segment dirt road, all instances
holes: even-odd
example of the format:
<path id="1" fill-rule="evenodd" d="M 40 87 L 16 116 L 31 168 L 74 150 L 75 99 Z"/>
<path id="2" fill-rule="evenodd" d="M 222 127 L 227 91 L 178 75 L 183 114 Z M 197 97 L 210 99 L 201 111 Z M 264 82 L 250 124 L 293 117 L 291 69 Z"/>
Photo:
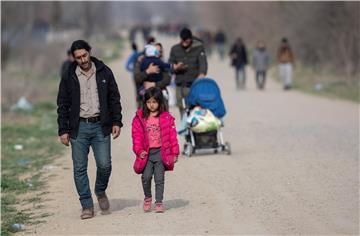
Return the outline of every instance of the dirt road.
<path id="1" fill-rule="evenodd" d="M 56 162 L 58 168 L 54 170 L 55 176 L 50 179 L 45 211 L 54 214 L 47 218 L 48 222 L 29 229 L 25 234 L 60 235 L 88 234 L 93 235 L 146 234 L 359 234 L 359 228 L 359 108 L 358 104 L 306 95 L 295 91 L 285 92 L 281 89 L 281 85 L 269 80 L 265 91 L 256 91 L 252 72 L 248 70 L 247 90 L 243 91 L 236 91 L 234 77 L 228 61 L 221 62 L 216 55 L 209 59 L 209 76 L 216 79 L 221 89 L 228 113 L 225 120 L 224 138 L 232 144 L 232 155 L 205 155 L 190 157 L 180 157 L 174 172 L 166 173 L 165 196 L 164 202 L 167 209 L 164 214 L 143 213 L 142 206 L 143 196 L 140 177 L 132 171 L 133 155 L 131 149 L 131 120 L 135 112 L 134 91 L 132 82 L 129 75 L 124 69 L 124 58 L 109 65 L 116 75 L 122 97 L 124 126 L 120 138 L 113 142 L 112 150 L 113 170 L 108 190 L 112 213 L 108 215 L 101 215 L 96 203 L 96 218 L 84 221 L 80 220 L 80 207 L 72 176 L 72 167 L 70 150 Z M 178 39 L 160 39 L 168 56 L 170 48 Z M 89 172 L 93 190 L 95 175 L 94 161 L 91 154 Z M 178 118 L 178 111 L 173 108 L 172 113 Z"/>

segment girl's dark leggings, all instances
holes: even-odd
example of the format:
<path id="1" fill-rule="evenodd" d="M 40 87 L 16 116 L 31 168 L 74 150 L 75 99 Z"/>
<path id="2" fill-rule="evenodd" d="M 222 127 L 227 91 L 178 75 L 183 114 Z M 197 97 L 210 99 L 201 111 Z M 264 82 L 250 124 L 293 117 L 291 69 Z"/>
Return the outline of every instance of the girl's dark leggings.
<path id="1" fill-rule="evenodd" d="M 164 185 L 165 179 L 164 181 L 165 168 L 162 162 L 160 148 L 155 148 L 157 149 L 150 149 L 149 154 L 149 156 L 147 164 L 142 174 L 142 184 L 144 192 L 145 197 L 147 198 L 152 197 L 151 189 L 151 185 L 152 177 L 154 174 L 155 186 L 155 195 L 156 203 L 161 202 L 163 201 Z"/>

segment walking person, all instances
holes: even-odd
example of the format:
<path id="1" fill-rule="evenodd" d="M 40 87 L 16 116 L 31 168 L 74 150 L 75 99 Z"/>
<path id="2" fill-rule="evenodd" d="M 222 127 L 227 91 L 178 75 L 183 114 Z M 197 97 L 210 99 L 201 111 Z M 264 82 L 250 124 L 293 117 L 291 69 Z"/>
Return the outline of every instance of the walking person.
<path id="1" fill-rule="evenodd" d="M 91 56 L 91 47 L 85 40 L 77 40 L 72 43 L 71 52 L 74 57 L 75 62 L 70 65 L 68 72 L 61 79 L 57 100 L 58 126 L 58 132 L 61 143 L 67 146 L 71 143 L 74 179 L 80 202 L 82 208 L 81 219 L 88 219 L 94 217 L 94 208 L 87 171 L 89 148 L 91 147 L 95 157 L 97 172 L 95 186 L 95 192 L 101 211 L 104 213 L 108 212 L 110 205 L 106 192 L 112 168 L 111 159 L 111 140 L 110 133 L 115 140 L 120 134 L 122 123 L 122 109 L 120 101 L 120 96 L 114 76 L 110 68 L 101 61 L 96 58 Z"/>
<path id="2" fill-rule="evenodd" d="M 138 58 L 141 54 L 141 52 L 138 52 L 137 46 L 136 43 L 132 43 L 132 52 L 128 58 L 128 59 L 125 66 L 126 70 L 131 73 L 133 81 L 134 81 L 135 93 L 135 98 L 137 103 L 137 107 L 139 107 L 139 105 L 141 102 L 141 98 L 139 97 L 138 92 L 142 84 L 138 83 L 135 78 L 135 65 Z"/>
<path id="3" fill-rule="evenodd" d="M 220 29 L 219 30 L 215 35 L 215 41 L 218 51 L 220 59 L 223 60 L 224 58 L 225 52 L 226 40 L 226 36 L 224 32 Z"/>
<path id="4" fill-rule="evenodd" d="M 281 41 L 281 44 L 278 50 L 277 57 L 279 65 L 279 73 L 280 79 L 283 83 L 283 87 L 285 91 L 291 89 L 292 85 L 292 77 L 294 60 L 294 56 L 292 50 L 290 46 L 287 38 L 283 38 Z"/>
<path id="5" fill-rule="evenodd" d="M 181 40 L 179 44 L 177 44 L 172 47 L 170 52 L 169 63 L 174 64 L 183 63 L 183 66 L 177 70 L 174 71 L 175 76 L 176 90 L 177 105 L 182 116 L 184 109 L 182 101 L 189 93 L 192 83 L 198 78 L 202 78 L 206 76 L 207 72 L 207 60 L 203 43 L 201 40 L 193 36 L 191 30 L 187 28 L 183 28 L 180 32 L 180 36 Z"/>
<path id="6" fill-rule="evenodd" d="M 140 87 L 142 86 L 144 82 L 148 77 L 148 76 L 155 75 L 161 73 L 161 77 L 163 78 L 156 82 L 155 83 L 155 87 L 156 87 L 160 88 L 165 96 L 166 103 L 168 103 L 168 95 L 167 86 L 171 84 L 171 79 L 170 75 L 166 70 L 160 71 L 160 70 L 159 66 L 154 63 L 150 63 L 147 67 L 147 68 L 142 70 L 141 68 L 141 64 L 143 61 L 145 57 L 144 52 L 142 55 L 138 57 L 138 59 L 135 63 L 134 71 L 134 75 L 136 83 L 140 85 Z M 163 58 L 163 47 L 161 43 L 155 43 L 155 46 L 159 53 L 158 57 L 161 59 Z M 141 108 L 142 104 L 142 102 L 140 99 L 140 104 L 138 104 L 138 108 Z"/>
<path id="7" fill-rule="evenodd" d="M 236 85 L 237 89 L 245 89 L 246 81 L 246 66 L 248 62 L 247 58 L 247 54 L 246 47 L 242 39 L 243 38 L 237 38 L 237 39 L 231 48 L 230 52 L 231 64 L 235 69 L 235 73 Z"/>
<path id="8" fill-rule="evenodd" d="M 161 90 L 156 87 L 151 87 L 145 91 L 143 109 L 138 110 L 132 122 L 132 128 L 133 150 L 137 157 L 143 159 L 147 160 L 146 165 L 143 170 L 141 176 L 144 195 L 143 211 L 147 212 L 151 210 L 152 200 L 151 182 L 154 175 L 155 183 L 155 210 L 158 214 L 164 212 L 163 198 L 165 181 L 165 171 L 172 171 L 179 154 L 179 147 L 174 119 L 167 110 Z"/>
<path id="9" fill-rule="evenodd" d="M 63 77 L 65 73 L 66 74 L 69 67 L 74 61 L 74 58 L 73 57 L 70 49 L 68 49 L 67 52 L 67 56 L 65 60 L 63 61 L 60 71 L 60 76 Z"/>
<path id="10" fill-rule="evenodd" d="M 257 41 L 257 46 L 253 53 L 253 63 L 252 63 L 255 70 L 256 84 L 258 89 L 263 90 L 265 87 L 266 78 L 266 74 L 269 64 L 269 55 L 266 49 L 265 45 L 263 41 L 259 41 L 258 43 Z"/>

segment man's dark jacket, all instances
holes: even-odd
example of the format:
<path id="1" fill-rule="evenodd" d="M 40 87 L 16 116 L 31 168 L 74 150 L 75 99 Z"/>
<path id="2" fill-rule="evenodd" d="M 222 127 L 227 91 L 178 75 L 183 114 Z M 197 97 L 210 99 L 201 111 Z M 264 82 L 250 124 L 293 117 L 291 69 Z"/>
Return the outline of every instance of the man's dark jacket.
<path id="1" fill-rule="evenodd" d="M 182 61 L 186 67 L 184 70 L 175 72 L 176 76 L 176 84 L 179 86 L 191 87 L 192 82 L 196 80 L 199 74 L 207 74 L 207 61 L 204 47 L 202 41 L 194 37 L 193 38 L 193 42 L 189 49 L 187 50 L 182 47 L 181 44 L 177 44 L 172 47 L 170 52 L 169 63 L 172 64 L 176 64 Z"/>
<path id="2" fill-rule="evenodd" d="M 247 53 L 245 45 L 240 45 L 234 44 L 231 49 L 230 51 L 230 55 L 232 54 L 236 55 L 236 58 L 232 59 L 232 63 L 231 61 L 232 66 L 236 67 L 238 68 L 243 66 L 247 64 L 248 62 L 247 57 Z"/>
<path id="3" fill-rule="evenodd" d="M 100 118 L 103 134 L 106 136 L 112 132 L 112 126 L 116 125 L 122 128 L 122 115 L 121 113 L 122 109 L 120 101 L 120 96 L 114 76 L 110 68 L 106 66 L 103 62 L 91 56 L 91 61 L 94 62 L 96 69 L 96 78 L 100 109 Z M 80 84 L 75 71 L 77 66 L 76 61 L 70 65 L 67 75 L 66 73 L 62 78 L 59 87 L 57 102 L 58 107 L 57 111 L 58 115 L 58 135 L 60 136 L 68 132 L 71 138 L 76 138 L 79 130 L 80 98 Z"/>

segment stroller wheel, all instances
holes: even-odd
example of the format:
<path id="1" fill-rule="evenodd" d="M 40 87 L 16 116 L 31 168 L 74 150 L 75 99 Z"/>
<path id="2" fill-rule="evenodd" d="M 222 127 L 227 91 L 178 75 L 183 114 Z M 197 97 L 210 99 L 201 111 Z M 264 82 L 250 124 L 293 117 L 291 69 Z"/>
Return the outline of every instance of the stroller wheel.
<path id="1" fill-rule="evenodd" d="M 229 142 L 225 142 L 224 148 L 224 152 L 225 151 L 227 155 L 231 155 L 231 146 Z"/>
<path id="2" fill-rule="evenodd" d="M 190 157 L 193 153 L 193 148 L 191 144 L 186 144 L 185 146 L 184 144 L 184 149 L 183 154 L 188 157 Z"/>

